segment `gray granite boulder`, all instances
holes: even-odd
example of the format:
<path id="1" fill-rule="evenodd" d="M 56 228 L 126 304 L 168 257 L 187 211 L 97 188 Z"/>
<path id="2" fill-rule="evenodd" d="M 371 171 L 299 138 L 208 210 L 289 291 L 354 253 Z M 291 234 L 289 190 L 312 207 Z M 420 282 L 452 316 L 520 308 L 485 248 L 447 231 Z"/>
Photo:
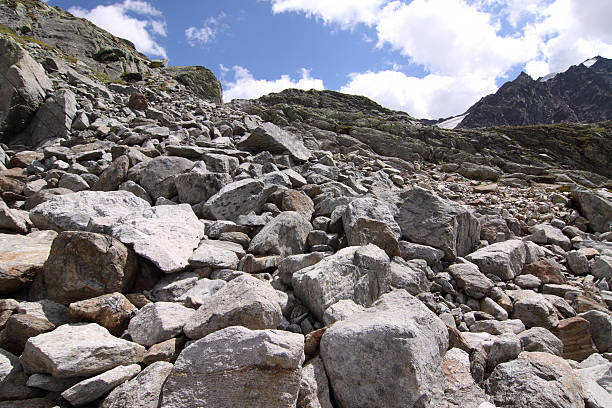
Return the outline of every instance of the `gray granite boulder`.
<path id="1" fill-rule="evenodd" d="M 276 153 L 281 154 L 288 153 L 295 159 L 301 161 L 307 161 L 312 155 L 309 149 L 305 147 L 303 143 L 297 136 L 286 131 L 271 123 L 267 122 L 255 129 L 238 143 L 237 148 L 255 152 L 267 151 L 271 153 Z"/>
<path id="2" fill-rule="evenodd" d="M 139 344 L 114 337 L 104 328 L 94 323 L 77 323 L 63 325 L 50 332 L 29 338 L 20 359 L 25 370 L 29 373 L 46 373 L 58 378 L 80 377 L 95 375 L 121 365 L 137 363 L 143 360 L 145 348 Z"/>
<path id="3" fill-rule="evenodd" d="M 480 239 L 480 226 L 477 219 L 468 208 L 449 200 L 443 199 L 432 192 L 419 187 L 414 187 L 404 195 L 405 200 L 397 215 L 396 220 L 402 230 L 402 237 L 408 241 L 437 248 L 443 250 L 445 254 L 444 260 L 452 261 L 459 256 L 464 256 L 471 252 Z"/>
<path id="4" fill-rule="evenodd" d="M 183 329 L 186 335 L 193 339 L 199 339 L 218 330 L 231 326 L 243 326 L 254 330 L 259 329 L 275 329 L 282 320 L 282 312 L 279 298 L 274 288 L 268 283 L 248 275 L 242 275 L 232 280 L 214 294 L 204 299 L 202 304 L 193 316 L 188 320 Z"/>
<path id="5" fill-rule="evenodd" d="M 119 241 L 107 235 L 78 231 L 66 231 L 59 234 L 54 241 L 48 258 L 43 267 L 44 282 L 48 298 L 59 303 L 66 304 L 114 292 L 123 292 L 131 287 L 138 270 L 138 262 L 134 253 Z"/>
<path id="6" fill-rule="evenodd" d="M 164 205 L 152 207 L 138 213 L 122 217 L 116 220 L 103 218 L 94 220 L 90 227 L 94 230 L 99 230 L 116 238 L 123 243 L 132 247 L 137 254 L 149 260 L 165 273 L 173 273 L 183 270 L 189 263 L 189 259 L 204 236 L 204 227 L 188 204 Z"/>
<path id="7" fill-rule="evenodd" d="M 489 291 L 494 287 L 494 282 L 484 275 L 475 264 L 469 263 L 452 264 L 448 269 L 450 273 L 456 281 L 459 288 L 463 289 L 466 294 L 476 299 L 480 299 L 488 295 Z"/>
<path id="8" fill-rule="evenodd" d="M 146 346 L 151 346 L 176 336 L 180 334 L 186 322 L 190 320 L 196 311 L 179 304 L 170 302 L 157 302 L 155 303 L 150 303 L 141 308 L 130 321 L 127 331 L 134 342 Z"/>
<path id="9" fill-rule="evenodd" d="M 125 382 L 117 387 L 108 394 L 99 405 L 100 408 L 123 408 L 127 407 L 134 408 L 158 408 L 160 401 L 162 388 L 173 367 L 171 363 L 162 361 L 153 363 L 145 368 L 134 378 Z"/>
<path id="10" fill-rule="evenodd" d="M 302 364 L 304 360 L 304 336 L 285 331 L 271 330 L 251 330 L 244 327 L 235 326 L 220 330 L 194 342 L 181 352 L 170 375 L 163 387 L 163 395 L 160 408 L 175 408 L 200 406 L 213 407 L 238 407 L 285 408 L 295 407 L 300 387 Z"/>
<path id="11" fill-rule="evenodd" d="M 292 285 L 294 289 L 295 296 L 305 304 L 317 319 L 322 320 L 325 309 L 342 299 L 349 299 L 363 306 L 370 306 L 381 295 L 390 289 L 390 262 L 386 253 L 375 245 L 371 244 L 363 247 L 349 247 L 342 249 L 335 254 L 326 258 L 314 265 L 295 272 L 292 277 Z"/>
<path id="12" fill-rule="evenodd" d="M 150 208 L 150 204 L 144 200 L 127 191 L 112 191 L 108 192 L 96 191 L 83 191 L 75 193 L 54 196 L 30 210 L 30 219 L 40 229 L 50 229 L 60 232 L 64 230 L 86 230 L 92 217 L 103 217 L 114 221 L 124 216 L 128 216 Z"/>
<path id="13" fill-rule="evenodd" d="M 375 407 L 435 406 L 435 402 L 444 392 L 444 377 L 442 371 L 442 359 L 448 347 L 448 332 L 443 322 L 421 302 L 403 290 L 397 290 L 382 296 L 371 308 L 354 314 L 328 328 L 321 338 L 321 354 L 331 385 L 337 405 L 342 408 L 357 407 Z"/>
<path id="14" fill-rule="evenodd" d="M 298 254 L 306 252 L 308 246 L 307 241 L 308 235 L 312 230 L 312 225 L 301 215 L 297 212 L 293 211 L 288 211 L 280 214 L 264 226 L 260 232 L 251 240 L 249 247 L 249 252 L 258 255 L 264 255 L 277 254 L 282 256 L 286 256 Z"/>
<path id="15" fill-rule="evenodd" d="M 236 181 L 225 186 L 209 199 L 205 203 L 202 210 L 205 215 L 209 215 L 212 219 L 236 221 L 240 215 L 245 215 L 253 211 L 258 212 L 261 207 L 264 203 L 266 198 L 263 194 L 264 188 L 264 184 L 262 181 L 253 179 L 243 179 L 245 180 Z"/>
<path id="16" fill-rule="evenodd" d="M 584 408 L 584 397 L 581 383 L 569 364 L 562 358 L 548 353 L 532 352 L 522 352 L 518 359 L 501 364 L 497 366 L 485 383 L 487 394 L 491 395 L 496 406 L 513 407 L 534 407 L 551 408 L 555 407 L 574 408 Z"/>
<path id="17" fill-rule="evenodd" d="M 119 366 L 96 376 L 89 378 L 78 383 L 62 392 L 61 396 L 73 405 L 82 405 L 94 401 L 112 389 L 137 375 L 141 371 L 141 367 L 137 363 L 125 366 Z"/>
<path id="18" fill-rule="evenodd" d="M 593 231 L 604 233 L 612 230 L 612 195 L 610 192 L 603 190 L 580 190 L 572 192 L 572 197 L 579 205 L 582 215 L 589 220 L 589 225 Z"/>
<path id="19" fill-rule="evenodd" d="M 527 254 L 525 244 L 520 240 L 509 240 L 490 245 L 480 249 L 466 256 L 466 259 L 477 265 L 482 273 L 495 275 L 504 280 L 510 280 L 520 273 L 526 261 Z"/>
<path id="20" fill-rule="evenodd" d="M 185 158 L 173 156 L 159 156 L 146 163 L 139 173 L 139 184 L 144 188 L 154 201 L 161 197 L 169 198 L 177 194 L 177 189 L 175 183 L 175 176 L 189 170 L 194 166 L 194 162 Z"/>

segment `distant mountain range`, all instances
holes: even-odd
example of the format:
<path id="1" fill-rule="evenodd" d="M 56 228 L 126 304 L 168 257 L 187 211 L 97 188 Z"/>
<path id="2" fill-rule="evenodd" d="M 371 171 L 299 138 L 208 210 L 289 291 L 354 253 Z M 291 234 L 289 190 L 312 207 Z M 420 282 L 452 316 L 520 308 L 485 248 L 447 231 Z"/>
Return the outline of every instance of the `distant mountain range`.
<path id="1" fill-rule="evenodd" d="M 461 115 L 440 121 L 436 125 L 445 128 L 473 128 L 499 126 L 522 126 L 568 122 L 598 122 L 612 119 L 612 60 L 598 56 L 573 67 L 562 73 L 551 74 L 537 80 L 532 79 L 529 75 L 522 73 L 513 81 L 505 83 L 496 93 L 484 97 Z"/>

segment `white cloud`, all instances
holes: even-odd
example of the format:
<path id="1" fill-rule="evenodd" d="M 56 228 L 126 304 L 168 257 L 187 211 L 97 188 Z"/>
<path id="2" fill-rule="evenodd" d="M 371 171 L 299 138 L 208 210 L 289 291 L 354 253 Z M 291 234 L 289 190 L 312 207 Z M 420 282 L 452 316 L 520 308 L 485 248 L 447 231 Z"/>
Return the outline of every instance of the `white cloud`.
<path id="1" fill-rule="evenodd" d="M 423 78 L 411 77 L 401 72 L 399 66 L 392 71 L 353 73 L 342 91 L 366 95 L 389 107 L 405 110 L 414 116 L 437 117 L 461 113 L 481 97 L 496 90 L 495 81 L 508 80 L 509 71 L 521 66 L 531 76 L 537 77 L 565 70 L 571 65 L 597 55 L 612 57 L 612 24 L 608 24 L 612 11 L 612 1 L 586 0 L 377 0 L 352 1 L 304 0 L 271 0 L 273 13 L 296 12 L 322 20 L 326 24 L 337 24 L 344 29 L 351 29 L 360 23 L 376 28 L 378 47 L 388 47 L 401 53 L 410 63 L 424 67 L 426 73 Z"/>
<path id="2" fill-rule="evenodd" d="M 195 46 L 198 44 L 204 44 L 212 42 L 220 31 L 228 27 L 221 22 L 227 15 L 222 12 L 216 17 L 210 17 L 204 22 L 203 26 L 199 28 L 192 26 L 186 29 L 185 33 L 187 41 L 191 46 Z"/>
<path id="3" fill-rule="evenodd" d="M 322 20 L 326 23 L 339 23 L 346 27 L 353 26 L 358 23 L 374 24 L 378 18 L 378 13 L 382 4 L 388 2 L 388 0 L 271 0 L 273 13 L 294 12 L 304 13 L 308 17 L 314 17 Z"/>
<path id="4" fill-rule="evenodd" d="M 404 111 L 418 118 L 438 118 L 451 116 L 463 112 L 483 95 L 496 91 L 495 78 L 483 79 L 477 76 L 468 75 L 461 77 L 456 77 L 430 74 L 422 78 L 408 76 L 401 72 L 389 70 L 376 72 L 356 73 L 350 75 L 350 81 L 339 90 L 345 93 L 364 95 L 389 108 Z"/>
<path id="5" fill-rule="evenodd" d="M 72 7 L 68 11 L 78 17 L 85 18 L 102 28 L 117 36 L 133 42 L 137 50 L 147 55 L 167 57 L 166 49 L 158 43 L 155 35 L 166 37 L 166 24 L 161 12 L 149 3 L 144 1 L 130 0 L 125 0 L 121 3 L 116 3 L 108 5 L 99 5 L 90 10 L 79 7 Z M 134 15 L 140 16 L 140 19 Z"/>
<path id="6" fill-rule="evenodd" d="M 307 90 L 312 89 L 323 90 L 325 88 L 322 80 L 310 77 L 310 70 L 303 68 L 299 70 L 301 77 L 295 81 L 288 75 L 282 75 L 279 79 L 273 80 L 255 79 L 251 73 L 246 68 L 239 66 L 234 66 L 232 69 L 234 76 L 234 81 L 223 81 L 223 86 L 224 90 L 223 95 L 225 101 L 229 101 L 233 99 L 253 99 L 274 92 L 279 92 L 285 89 L 294 88 Z M 224 74 L 231 70 L 221 66 L 221 70 Z"/>

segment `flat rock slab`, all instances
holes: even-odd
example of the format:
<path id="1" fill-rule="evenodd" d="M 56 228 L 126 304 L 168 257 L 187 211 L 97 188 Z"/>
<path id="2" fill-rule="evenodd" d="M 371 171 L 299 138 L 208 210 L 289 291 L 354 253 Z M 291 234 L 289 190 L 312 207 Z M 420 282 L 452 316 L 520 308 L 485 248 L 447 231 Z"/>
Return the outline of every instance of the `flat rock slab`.
<path id="1" fill-rule="evenodd" d="M 136 364 L 125 366 L 119 366 L 93 377 L 80 382 L 61 393 L 61 396 L 73 405 L 82 405 L 94 401 L 118 385 L 121 384 L 137 375 L 141 370 L 140 365 Z"/>
<path id="2" fill-rule="evenodd" d="M 203 407 L 221 407 L 284 408 L 295 407 L 299 392 L 302 366 L 304 359 L 304 337 L 299 334 L 276 330 L 252 330 L 236 326 L 223 329 L 193 343 L 181 353 L 163 389 L 162 408 Z"/>
<path id="3" fill-rule="evenodd" d="M 31 282 L 41 269 L 49 254 L 51 247 L 53 241 L 58 234 L 53 231 L 35 231 L 25 236 L 8 234 L 0 234 L 0 294 L 4 295 L 12 293 L 20 289 Z"/>
<path id="4" fill-rule="evenodd" d="M 110 392 L 108 396 L 100 403 L 99 408 L 158 408 L 163 384 L 164 384 L 173 367 L 172 363 L 159 361 L 150 365 L 143 370 L 134 378 L 120 385 Z"/>
<path id="5" fill-rule="evenodd" d="M 27 373 L 46 373 L 58 378 L 65 378 L 89 376 L 98 374 L 111 369 L 120 365 L 137 363 L 142 361 L 146 349 L 139 344 L 114 337 L 104 328 L 94 323 L 65 324 L 52 331 L 29 338 L 20 360 Z"/>
<path id="6" fill-rule="evenodd" d="M 247 136 L 239 142 L 237 146 L 241 149 L 257 152 L 266 151 L 279 154 L 288 153 L 295 159 L 302 161 L 308 160 L 312 155 L 309 149 L 305 147 L 302 141 L 296 136 L 286 131 L 271 123 L 268 122 L 263 124 L 254 130 Z"/>
<path id="7" fill-rule="evenodd" d="M 251 240 L 249 247 L 249 252 L 258 255 L 265 255 L 276 254 L 284 257 L 305 252 L 308 246 L 307 241 L 308 235 L 312 229 L 312 225 L 301 215 L 297 212 L 293 211 L 287 211 L 280 214 L 264 226 L 260 232 Z"/>
<path id="8" fill-rule="evenodd" d="M 208 199 L 204 205 L 203 211 L 213 219 L 236 221 L 240 215 L 245 215 L 253 211 L 257 212 L 260 209 L 264 202 L 262 195 L 264 188 L 264 184 L 261 180 L 249 179 L 244 179 L 232 183 L 225 186 L 209 199 Z"/>
<path id="9" fill-rule="evenodd" d="M 96 220 L 96 227 L 127 245 L 131 245 L 137 254 L 149 260 L 165 273 L 173 273 L 184 269 L 189 263 L 190 258 L 204 236 L 204 227 L 188 204 L 165 205 L 149 208 L 139 213 L 127 215 L 116 220 L 108 219 Z"/>
<path id="10" fill-rule="evenodd" d="M 127 191 L 112 191 L 108 192 L 96 191 L 82 191 L 75 193 L 55 196 L 33 208 L 30 212 L 30 219 L 40 230 L 54 230 L 60 232 L 66 230 L 86 230 L 92 217 L 99 218 L 103 217 L 113 221 L 125 216 L 129 216 L 149 208 L 151 204 Z"/>

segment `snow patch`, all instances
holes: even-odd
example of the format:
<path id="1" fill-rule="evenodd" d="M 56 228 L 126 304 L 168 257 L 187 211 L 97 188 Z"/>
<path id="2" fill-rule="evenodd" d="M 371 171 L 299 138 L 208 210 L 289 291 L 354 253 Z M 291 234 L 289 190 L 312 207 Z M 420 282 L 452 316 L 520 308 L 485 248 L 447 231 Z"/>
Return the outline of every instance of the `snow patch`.
<path id="1" fill-rule="evenodd" d="M 545 82 L 557 76 L 559 74 L 555 72 L 554 72 L 538 79 L 539 82 Z"/>
<path id="2" fill-rule="evenodd" d="M 448 129 L 452 129 L 456 128 L 459 124 L 467 115 L 468 114 L 457 116 L 446 120 L 435 125 L 441 128 Z"/>
<path id="3" fill-rule="evenodd" d="M 586 60 L 582 63 L 585 67 L 589 68 L 593 65 L 598 61 L 598 59 L 597 57 Z"/>

